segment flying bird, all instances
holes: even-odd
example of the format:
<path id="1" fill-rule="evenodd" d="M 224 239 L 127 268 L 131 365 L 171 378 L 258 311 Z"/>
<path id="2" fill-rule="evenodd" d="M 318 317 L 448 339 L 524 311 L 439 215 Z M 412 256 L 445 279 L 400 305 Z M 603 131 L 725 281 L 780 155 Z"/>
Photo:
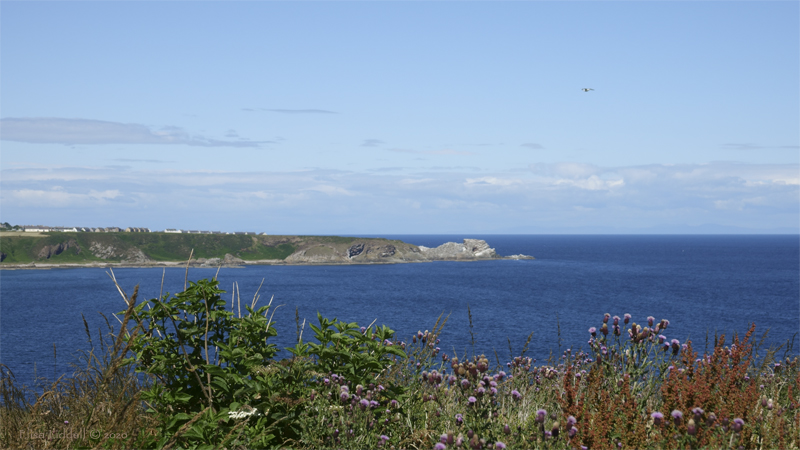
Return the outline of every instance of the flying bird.
<path id="1" fill-rule="evenodd" d="M 589 88 L 582 88 L 582 91 L 585 92 L 593 91 L 595 89 Z"/>

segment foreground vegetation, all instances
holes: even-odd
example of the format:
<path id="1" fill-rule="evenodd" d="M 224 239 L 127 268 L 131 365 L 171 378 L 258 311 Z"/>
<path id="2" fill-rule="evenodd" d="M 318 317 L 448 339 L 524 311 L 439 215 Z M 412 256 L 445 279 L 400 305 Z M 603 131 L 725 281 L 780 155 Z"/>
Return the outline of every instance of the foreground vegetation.
<path id="1" fill-rule="evenodd" d="M 293 357 L 276 361 L 272 304 L 259 306 L 259 295 L 226 303 L 215 280 L 199 280 L 181 293 L 141 302 L 118 287 L 128 306 L 106 336 L 93 337 L 86 328 L 91 350 L 80 355 L 74 375 L 50 382 L 41 390 L 18 385 L 8 367 L 2 367 L 0 390 L 0 446 L 7 448 L 354 448 L 417 449 L 588 448 L 798 448 L 800 441 L 800 365 L 790 346 L 758 353 L 754 325 L 741 337 L 716 336 L 700 354 L 694 342 L 667 338 L 669 321 L 649 317 L 637 325 L 629 315 L 600 317 L 587 332 L 588 351 L 569 350 L 544 364 L 537 365 L 524 351 L 503 366 L 481 355 L 455 355 L 444 352 L 438 338 L 446 317 L 403 342 L 387 326 L 366 326 L 318 316 L 315 324 L 297 323 L 297 344 L 289 350 Z"/>

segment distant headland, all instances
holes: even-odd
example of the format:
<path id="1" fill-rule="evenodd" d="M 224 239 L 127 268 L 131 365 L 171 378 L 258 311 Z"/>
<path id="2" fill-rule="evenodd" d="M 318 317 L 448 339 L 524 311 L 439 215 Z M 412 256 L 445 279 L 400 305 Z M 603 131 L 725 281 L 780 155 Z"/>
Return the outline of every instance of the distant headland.
<path id="1" fill-rule="evenodd" d="M 258 234 L 248 232 L 236 233 L 186 232 L 180 229 L 154 233 L 146 229 L 128 229 L 114 228 L 110 231 L 76 231 L 72 229 L 60 230 L 39 226 L 21 229 L 8 226 L 0 234 L 0 269 L 34 269 L 68 267 L 160 267 L 179 266 L 208 267 L 289 264 L 297 265 L 322 264 L 384 264 L 439 261 L 471 261 L 501 259 L 535 259 L 527 255 L 501 256 L 483 240 L 465 238 L 462 243 L 450 242 L 431 248 L 389 239 L 327 236 L 298 236 Z"/>

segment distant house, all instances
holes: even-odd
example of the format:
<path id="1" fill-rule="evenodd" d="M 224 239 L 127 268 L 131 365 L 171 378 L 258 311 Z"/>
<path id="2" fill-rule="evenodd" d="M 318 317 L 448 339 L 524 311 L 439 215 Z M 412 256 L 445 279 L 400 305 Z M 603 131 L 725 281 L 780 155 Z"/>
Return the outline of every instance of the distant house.
<path id="1" fill-rule="evenodd" d="M 266 232 L 263 232 L 259 234 L 263 236 L 268 235 Z"/>
<path id="2" fill-rule="evenodd" d="M 125 232 L 149 232 L 151 231 L 147 228 L 135 227 L 129 227 L 125 229 Z"/>
<path id="3" fill-rule="evenodd" d="M 183 230 L 177 229 L 165 229 L 164 233 L 176 233 L 178 234 L 183 233 Z"/>
<path id="4" fill-rule="evenodd" d="M 198 230 L 190 230 L 186 232 L 189 234 L 200 234 L 200 231 Z"/>
<path id="5" fill-rule="evenodd" d="M 104 230 L 107 232 L 119 232 L 122 230 L 118 227 L 108 227 Z"/>
<path id="6" fill-rule="evenodd" d="M 23 226 L 24 233 L 25 232 L 48 232 L 51 230 L 50 227 L 46 227 L 41 225 L 36 225 L 38 226 Z"/>

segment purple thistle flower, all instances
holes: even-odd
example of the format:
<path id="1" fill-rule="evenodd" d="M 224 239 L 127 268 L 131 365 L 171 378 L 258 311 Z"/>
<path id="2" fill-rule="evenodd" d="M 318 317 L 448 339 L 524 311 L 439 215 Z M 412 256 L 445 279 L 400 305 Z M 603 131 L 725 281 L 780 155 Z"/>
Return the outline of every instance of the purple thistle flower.
<path id="1" fill-rule="evenodd" d="M 350 398 L 350 396 L 348 392 L 344 391 L 340 394 L 340 400 L 343 402 L 347 402 Z"/>
<path id="2" fill-rule="evenodd" d="M 469 380 L 465 379 L 464 378 L 461 382 L 461 387 L 465 389 L 470 387 L 470 383 Z"/>
<path id="3" fill-rule="evenodd" d="M 366 327 L 362 327 L 364 326 L 360 327 L 360 332 L 363 334 L 367 333 L 366 332 Z"/>
<path id="4" fill-rule="evenodd" d="M 536 422 L 541 423 L 543 423 L 545 419 L 547 412 L 547 411 L 543 409 L 538 409 L 537 412 Z"/>
<path id="5" fill-rule="evenodd" d="M 497 389 L 494 387 L 490 387 L 489 391 L 491 396 L 495 396 L 497 393 Z"/>
<path id="6" fill-rule="evenodd" d="M 495 444 L 495 448 L 501 450 L 506 449 L 506 444 L 502 443 L 504 442 L 497 441 Z"/>
<path id="7" fill-rule="evenodd" d="M 628 324 L 631 318 L 631 315 L 626 313 L 623 317 L 624 317 L 624 324 Z"/>
<path id="8" fill-rule="evenodd" d="M 704 412 L 704 410 L 699 407 L 696 407 L 692 409 L 692 413 L 694 414 L 695 418 L 699 420 L 699 419 L 702 415 Z"/>
<path id="9" fill-rule="evenodd" d="M 507 424 L 505 424 L 503 428 L 503 433 L 507 435 L 511 433 L 511 430 L 509 425 Z"/>
<path id="10" fill-rule="evenodd" d="M 463 424 L 463 418 L 462 414 L 456 414 L 455 417 L 456 422 L 460 425 Z"/>
<path id="11" fill-rule="evenodd" d="M 648 316 L 647 318 L 648 326 L 651 327 L 653 326 L 655 318 L 652 316 Z"/>
<path id="12" fill-rule="evenodd" d="M 369 403 L 370 408 L 373 409 L 379 406 L 379 402 L 374 400 L 371 400 Z"/>
<path id="13" fill-rule="evenodd" d="M 697 430 L 695 422 L 693 419 L 689 419 L 687 423 L 687 430 L 688 434 L 693 436 L 696 434 Z"/>
<path id="14" fill-rule="evenodd" d="M 662 349 L 665 351 L 668 351 L 670 348 L 670 344 L 664 341 Z"/>
<path id="15" fill-rule="evenodd" d="M 446 448 L 445 444 L 444 444 L 440 442 L 434 445 L 434 450 L 445 450 Z"/>
<path id="16" fill-rule="evenodd" d="M 497 379 L 498 381 L 502 381 L 507 375 L 504 371 L 500 371 L 497 375 Z"/>
<path id="17" fill-rule="evenodd" d="M 567 419 L 567 423 L 568 427 L 570 427 L 574 426 L 577 422 L 576 418 L 575 417 L 570 415 Z"/>
<path id="18" fill-rule="evenodd" d="M 733 421 L 733 428 L 736 433 L 737 431 L 737 433 L 741 431 L 744 425 L 744 421 L 740 418 L 735 418 Z"/>
<path id="19" fill-rule="evenodd" d="M 516 400 L 520 400 L 522 397 L 522 395 L 516 390 L 512 390 L 511 393 L 512 398 Z"/>
<path id="20" fill-rule="evenodd" d="M 676 426 L 680 425 L 681 421 L 682 421 L 683 415 L 681 411 L 677 410 L 672 410 L 671 415 Z"/>
<path id="21" fill-rule="evenodd" d="M 671 345 L 673 352 L 673 354 L 677 355 L 678 351 L 679 353 L 680 345 L 680 341 L 676 339 L 672 339 L 671 341 Z"/>
<path id="22" fill-rule="evenodd" d="M 440 442 L 444 444 L 448 441 L 447 440 L 448 435 L 446 434 L 442 434 L 440 437 Z"/>
<path id="23" fill-rule="evenodd" d="M 653 412 L 651 415 L 652 419 L 653 418 L 655 426 L 656 425 L 661 425 L 664 417 L 662 413 L 658 412 Z"/>
<path id="24" fill-rule="evenodd" d="M 610 317 L 611 317 L 609 313 L 606 313 L 604 314 L 603 323 L 607 323 Z"/>
<path id="25" fill-rule="evenodd" d="M 711 412 L 707 417 L 707 425 L 710 427 L 715 423 L 717 418 L 715 414 L 716 413 Z"/>
<path id="26" fill-rule="evenodd" d="M 323 384 L 327 386 L 330 384 L 330 379 L 326 378 L 323 379 Z"/>
<path id="27" fill-rule="evenodd" d="M 369 407 L 369 401 L 365 399 L 361 399 L 359 403 L 360 408 L 362 411 Z"/>
<path id="28" fill-rule="evenodd" d="M 469 398 L 468 396 L 468 401 L 470 405 L 470 406 L 475 404 L 477 401 L 477 400 L 474 396 L 470 396 Z"/>
<path id="29" fill-rule="evenodd" d="M 590 327 L 588 331 L 589 331 L 594 338 L 595 336 L 597 331 L 595 327 Z"/>
<path id="30" fill-rule="evenodd" d="M 392 399 L 390 402 L 390 406 L 393 408 L 396 408 L 400 405 L 399 404 L 396 399 Z"/>
<path id="31" fill-rule="evenodd" d="M 482 387 L 480 387 L 475 390 L 475 394 L 479 397 L 483 396 L 485 392 L 485 389 Z"/>
<path id="32" fill-rule="evenodd" d="M 661 329 L 666 329 L 670 323 L 669 320 L 663 319 L 662 318 L 661 325 Z"/>
<path id="33" fill-rule="evenodd" d="M 569 438 L 575 438 L 573 437 L 577 434 L 577 430 L 578 431 L 576 427 L 573 427 L 568 430 L 568 434 Z"/>
<path id="34" fill-rule="evenodd" d="M 619 325 L 620 317 L 615 315 L 614 317 L 613 315 L 613 325 Z"/>

